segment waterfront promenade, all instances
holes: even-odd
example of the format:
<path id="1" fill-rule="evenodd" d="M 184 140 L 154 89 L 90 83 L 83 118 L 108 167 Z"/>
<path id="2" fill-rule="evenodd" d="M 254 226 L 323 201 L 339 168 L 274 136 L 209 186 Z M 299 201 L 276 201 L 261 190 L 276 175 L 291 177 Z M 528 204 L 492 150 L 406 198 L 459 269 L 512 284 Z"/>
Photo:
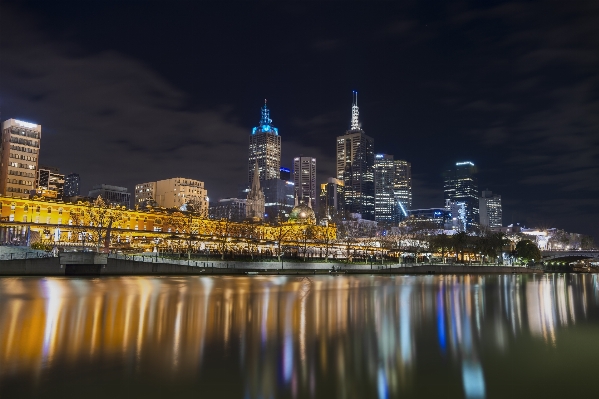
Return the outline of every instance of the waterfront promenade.
<path id="1" fill-rule="evenodd" d="M 454 264 L 364 264 L 333 262 L 303 262 L 299 261 L 265 262 L 250 262 L 227 260 L 172 259 L 154 256 L 111 254 L 108 258 L 106 264 L 62 265 L 58 257 L 39 258 L 31 255 L 26 258 L 0 260 L 0 275 L 9 276 L 45 275 L 49 276 L 80 275 L 182 275 L 246 275 L 299 274 L 458 274 L 509 273 L 533 273 L 541 271 L 529 268 L 495 265 L 478 265 L 474 266 Z"/>

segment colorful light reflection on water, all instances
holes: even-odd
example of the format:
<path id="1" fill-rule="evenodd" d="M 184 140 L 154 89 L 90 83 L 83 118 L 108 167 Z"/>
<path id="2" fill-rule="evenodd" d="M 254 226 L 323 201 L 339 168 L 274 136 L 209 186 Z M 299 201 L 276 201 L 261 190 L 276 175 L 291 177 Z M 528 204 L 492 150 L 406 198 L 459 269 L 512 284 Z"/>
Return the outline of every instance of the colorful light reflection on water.
<path id="1" fill-rule="evenodd" d="M 181 396 L 267 398 L 331 398 L 457 397 L 461 398 L 553 396 L 584 391 L 586 374 L 591 375 L 599 349 L 599 299 L 597 275 L 552 275 L 451 276 L 213 277 L 30 278 L 0 278 L 0 396 L 5 397 L 128 397 L 140 395 L 147 397 Z M 532 380 L 543 384 L 524 384 Z"/>

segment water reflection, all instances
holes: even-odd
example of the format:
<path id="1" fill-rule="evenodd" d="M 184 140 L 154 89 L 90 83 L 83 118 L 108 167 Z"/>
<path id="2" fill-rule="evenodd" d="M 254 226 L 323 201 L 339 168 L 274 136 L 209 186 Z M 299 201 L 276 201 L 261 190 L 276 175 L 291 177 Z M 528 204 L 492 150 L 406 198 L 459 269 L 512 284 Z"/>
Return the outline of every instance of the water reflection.
<path id="1" fill-rule="evenodd" d="M 498 276 L 294 277 L 215 278 L 207 277 L 171 278 L 138 277 L 90 279 L 44 278 L 0 278 L 0 387 L 12 378 L 31 378 L 35 386 L 49 384 L 41 375 L 64 369 L 76 370 L 79 364 L 99 365 L 108 362 L 114 366 L 105 372 L 162 379 L 172 385 L 189 381 L 202 386 L 214 368 L 228 370 L 236 397 L 255 398 L 288 397 L 389 398 L 418 393 L 429 369 L 450 379 L 460 378 L 461 391 L 438 391 L 445 397 L 484 398 L 490 389 L 481 352 L 485 349 L 504 353 L 520 336 L 529 336 L 551 347 L 559 344 L 559 328 L 571 326 L 596 314 L 599 307 L 597 275 Z"/>

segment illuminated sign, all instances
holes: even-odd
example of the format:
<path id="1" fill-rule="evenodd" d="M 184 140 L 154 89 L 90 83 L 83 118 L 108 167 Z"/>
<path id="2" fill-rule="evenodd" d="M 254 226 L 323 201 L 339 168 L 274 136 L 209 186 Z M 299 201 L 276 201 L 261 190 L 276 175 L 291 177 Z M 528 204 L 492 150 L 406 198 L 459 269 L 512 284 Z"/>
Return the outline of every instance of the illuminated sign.
<path id="1" fill-rule="evenodd" d="M 475 166 L 472 162 L 468 161 L 464 161 L 466 162 L 458 162 L 457 161 L 456 166 L 466 165 Z"/>
<path id="2" fill-rule="evenodd" d="M 282 167 L 281 166 L 280 171 L 285 172 L 290 172 L 290 169 Z"/>
<path id="3" fill-rule="evenodd" d="M 384 158 L 382 157 L 385 155 L 382 154 L 378 154 L 374 157 L 378 159 Z"/>
<path id="4" fill-rule="evenodd" d="M 35 124 L 18 120 L 15 120 L 16 123 L 21 126 L 31 129 L 37 128 L 38 126 L 39 125 Z"/>

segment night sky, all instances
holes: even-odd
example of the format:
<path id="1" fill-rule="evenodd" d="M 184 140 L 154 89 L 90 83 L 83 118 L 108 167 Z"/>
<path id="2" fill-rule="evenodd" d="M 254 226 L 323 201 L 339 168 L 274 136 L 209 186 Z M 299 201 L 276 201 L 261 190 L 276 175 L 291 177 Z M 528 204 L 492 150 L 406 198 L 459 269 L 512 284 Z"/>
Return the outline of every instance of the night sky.
<path id="1" fill-rule="evenodd" d="M 353 90 L 357 90 L 362 127 L 375 141 L 375 151 L 413 162 L 414 208 L 443 206 L 442 172 L 457 161 L 472 160 L 479 169 L 479 187 L 503 195 L 504 225 L 519 221 L 529 227 L 555 227 L 599 237 L 599 1 L 489 2 L 372 2 L 270 3 L 155 1 L 70 1 L 0 2 L 0 109 L 2 121 L 11 118 L 42 124 L 41 165 L 58 166 L 63 173 L 80 172 L 84 191 L 99 183 L 128 186 L 178 176 L 204 180 L 211 200 L 236 195 L 238 186 L 247 180 L 248 135 L 260 119 L 260 107 L 267 98 L 271 116 L 283 139 L 282 166 L 292 167 L 292 157 L 300 155 L 317 157 L 319 182 L 335 174 L 335 138 L 349 128 Z"/>

